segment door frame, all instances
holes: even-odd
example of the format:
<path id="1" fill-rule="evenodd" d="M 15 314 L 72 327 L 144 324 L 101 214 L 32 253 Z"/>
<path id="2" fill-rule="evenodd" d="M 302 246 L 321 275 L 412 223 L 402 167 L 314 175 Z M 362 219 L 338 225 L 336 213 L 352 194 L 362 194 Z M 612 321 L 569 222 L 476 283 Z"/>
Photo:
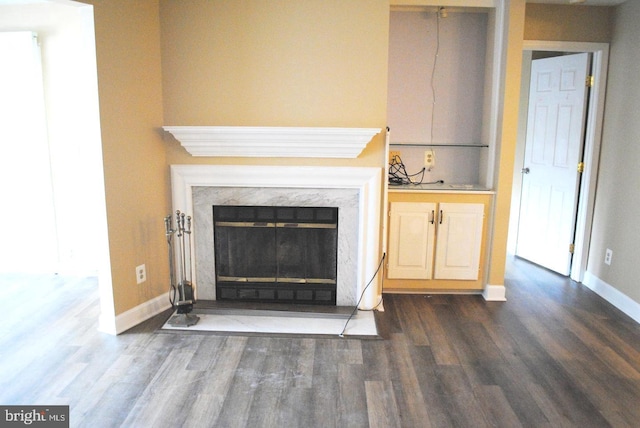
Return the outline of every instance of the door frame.
<path id="1" fill-rule="evenodd" d="M 528 103 L 528 89 L 530 78 L 530 69 L 533 51 L 544 51 L 574 53 L 591 53 L 594 85 L 591 89 L 587 108 L 585 128 L 585 143 L 583 157 L 584 171 L 581 177 L 575 229 L 574 250 L 571 268 L 570 278 L 578 282 L 582 282 L 586 268 L 588 258 L 594 207 L 602 133 L 609 51 L 609 44 L 604 43 L 525 40 L 523 44 L 523 61 L 519 119 L 513 177 L 512 204 L 510 220 L 508 248 L 510 253 L 514 254 L 517 240 L 517 228 L 519 221 L 522 184 L 521 172 L 524 158 Z"/>

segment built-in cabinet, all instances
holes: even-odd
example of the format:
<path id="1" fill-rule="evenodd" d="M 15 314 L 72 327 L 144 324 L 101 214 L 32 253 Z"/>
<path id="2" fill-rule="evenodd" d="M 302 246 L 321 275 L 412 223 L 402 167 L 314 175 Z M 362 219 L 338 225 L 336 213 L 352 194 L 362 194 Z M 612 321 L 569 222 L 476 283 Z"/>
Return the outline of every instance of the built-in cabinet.
<path id="1" fill-rule="evenodd" d="M 484 204 L 447 203 L 393 202 L 390 207 L 389 266 L 388 277 L 402 279 L 447 279 L 478 280 L 480 252 L 483 226 Z"/>
<path id="2" fill-rule="evenodd" d="M 391 9 L 389 33 L 387 152 L 391 163 L 411 180 L 394 180 L 388 185 L 383 248 L 387 254 L 383 287 L 385 292 L 487 292 L 489 257 L 493 232 L 494 198 L 496 192 L 495 167 L 499 154 L 503 80 L 500 74 L 504 69 L 505 31 L 508 2 L 485 0 L 459 0 L 452 8 L 434 0 L 390 0 Z M 394 186 L 399 182 L 412 184 Z"/>
<path id="3" fill-rule="evenodd" d="M 467 193 L 437 193 L 400 190 L 389 192 L 388 258 L 385 291 L 425 291 L 436 290 L 445 291 L 478 290 L 483 289 L 484 256 L 487 216 L 492 196 L 489 192 Z"/>

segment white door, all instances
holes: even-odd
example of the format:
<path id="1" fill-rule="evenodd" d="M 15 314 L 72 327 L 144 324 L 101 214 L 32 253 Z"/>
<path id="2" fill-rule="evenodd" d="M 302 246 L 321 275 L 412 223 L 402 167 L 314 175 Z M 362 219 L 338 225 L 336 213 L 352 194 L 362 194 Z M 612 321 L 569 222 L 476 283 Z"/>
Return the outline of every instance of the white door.
<path id="1" fill-rule="evenodd" d="M 580 176 L 577 166 L 582 157 L 587 96 L 586 80 L 589 64 L 589 53 L 583 53 L 532 61 L 530 88 L 520 213 L 516 255 L 564 275 L 570 274 L 571 256 L 570 246 L 573 244 Z"/>
<path id="2" fill-rule="evenodd" d="M 477 280 L 479 275 L 479 265 L 483 228 L 484 204 L 464 203 L 440 203 L 438 217 L 434 279 L 443 279 Z"/>
<path id="3" fill-rule="evenodd" d="M 430 279 L 432 274 L 435 221 L 435 212 L 436 204 L 432 203 L 395 202 L 390 204 L 389 262 L 388 278 L 401 279 Z"/>

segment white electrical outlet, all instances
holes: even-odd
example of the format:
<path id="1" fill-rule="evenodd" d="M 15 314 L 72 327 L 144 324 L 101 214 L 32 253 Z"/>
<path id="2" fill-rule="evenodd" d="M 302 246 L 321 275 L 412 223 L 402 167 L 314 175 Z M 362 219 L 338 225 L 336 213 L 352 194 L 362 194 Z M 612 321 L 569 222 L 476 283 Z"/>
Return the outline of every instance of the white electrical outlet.
<path id="1" fill-rule="evenodd" d="M 431 170 L 435 165 L 435 158 L 434 151 L 431 149 L 427 149 L 424 153 L 424 165 L 427 170 Z"/>
<path id="2" fill-rule="evenodd" d="M 146 268 L 145 264 L 141 264 L 143 265 L 140 265 L 135 268 L 136 272 L 136 278 L 137 284 L 145 283 L 146 279 Z"/>
<path id="3" fill-rule="evenodd" d="M 612 250 L 610 249 L 606 249 L 604 261 L 605 264 L 610 265 L 612 260 Z"/>

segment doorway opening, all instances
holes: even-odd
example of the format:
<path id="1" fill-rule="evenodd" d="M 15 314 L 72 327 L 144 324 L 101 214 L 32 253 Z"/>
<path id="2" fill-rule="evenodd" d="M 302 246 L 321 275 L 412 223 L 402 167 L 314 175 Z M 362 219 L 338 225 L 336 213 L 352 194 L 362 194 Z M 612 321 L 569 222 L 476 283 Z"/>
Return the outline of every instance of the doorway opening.
<path id="1" fill-rule="evenodd" d="M 510 253 L 515 254 L 518 247 L 518 239 L 528 239 L 517 232 L 522 218 L 527 216 L 526 205 L 521 203 L 522 197 L 526 190 L 523 186 L 523 176 L 527 171 L 525 163 L 527 129 L 531 130 L 532 124 L 528 123 L 529 86 L 531 79 L 531 64 L 536 52 L 550 52 L 554 55 L 585 53 L 590 54 L 592 58 L 591 72 L 593 84 L 590 89 L 586 112 L 583 123 L 583 135 L 584 149 L 581 156 L 582 166 L 582 173 L 577 181 L 580 191 L 574 206 L 574 217 L 568 220 L 574 225 L 572 228 L 573 242 L 566 242 L 566 252 L 573 251 L 570 257 L 570 266 L 564 274 L 581 283 L 586 268 L 593 211 L 602 126 L 608 57 L 608 44 L 598 43 L 532 41 L 525 41 L 523 55 L 523 68 L 518 139 L 513 177 L 512 208 L 510 222 L 508 248 Z M 541 233 L 538 229 L 531 233 Z M 579 168 L 576 162 L 575 169 Z"/>
<path id="2" fill-rule="evenodd" d="M 13 179 L 3 181 L 9 186 L 0 189 L 0 198 L 10 203 L 10 208 L 0 213 L 3 223 L 14 225 L 10 230 L 19 234 L 17 239 L 8 238 L 12 244 L 4 246 L 0 264 L 0 272 L 44 273 L 86 277 L 98 277 L 102 317 L 114 314 L 108 244 L 98 93 L 93 6 L 68 0 L 34 2 L 19 0 L 10 0 L 0 4 L 0 32 L 20 32 L 28 35 L 31 42 L 31 64 L 38 69 L 39 77 L 41 113 L 34 110 L 36 104 L 25 107 L 23 120 L 31 124 L 39 113 L 42 126 L 37 145 L 30 139 L 31 149 L 26 152 L 18 139 L 2 139 L 9 143 L 0 147 L 0 159 L 8 162 Z M 39 247 L 46 236 L 46 258 L 35 259 L 34 247 Z M 47 198 L 38 197 L 27 189 L 34 186 L 47 191 Z M 46 233 L 36 237 L 32 232 L 46 224 Z M 0 126 L 2 133 L 13 126 Z M 20 155 L 16 154 L 17 148 L 22 150 Z M 10 169 L 2 167 L 3 173 Z"/>

